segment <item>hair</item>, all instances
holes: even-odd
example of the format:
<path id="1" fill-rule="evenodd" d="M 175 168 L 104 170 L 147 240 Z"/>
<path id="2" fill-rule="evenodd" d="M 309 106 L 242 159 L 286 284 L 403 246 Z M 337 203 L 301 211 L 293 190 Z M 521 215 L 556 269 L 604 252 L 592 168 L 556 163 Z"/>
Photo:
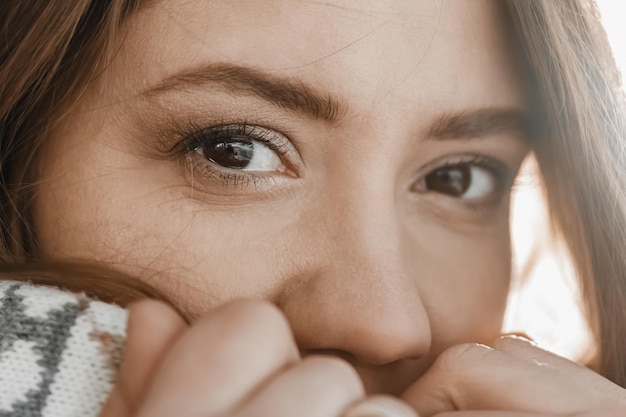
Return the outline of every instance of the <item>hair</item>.
<path id="1" fill-rule="evenodd" d="M 600 374 L 626 387 L 626 188 L 626 107 L 618 73 L 593 0 L 506 0 L 506 4 L 531 75 L 529 90 L 533 100 L 533 148 L 540 168 L 553 225 L 568 245 L 586 302 L 586 309 L 598 350 L 594 365 Z M 0 4 L 0 25 L 4 42 L 0 47 L 0 279 L 22 279 L 84 291 L 99 298 L 124 305 L 140 297 L 166 298 L 138 280 L 99 264 L 49 262 L 41 258 L 31 220 L 31 202 L 37 186 L 37 163 L 47 136 L 57 123 L 69 114 L 88 84 L 104 71 L 114 52 L 115 36 L 127 17 L 139 7 L 140 0 L 19 0 Z"/>

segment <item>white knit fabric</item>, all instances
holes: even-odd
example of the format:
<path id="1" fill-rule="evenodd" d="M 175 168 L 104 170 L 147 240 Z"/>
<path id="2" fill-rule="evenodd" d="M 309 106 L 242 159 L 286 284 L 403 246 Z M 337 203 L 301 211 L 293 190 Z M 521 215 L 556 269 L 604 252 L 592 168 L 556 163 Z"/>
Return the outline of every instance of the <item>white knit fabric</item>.
<path id="1" fill-rule="evenodd" d="M 10 350 L 3 352 L 0 356 L 0 412 L 4 412 L 12 409 L 12 405 L 18 402 L 26 400 L 26 394 L 30 389 L 39 385 L 43 379 L 40 374 L 40 366 L 36 363 L 41 359 L 41 355 L 33 351 L 36 343 L 17 340 Z"/>
<path id="2" fill-rule="evenodd" d="M 83 295 L 71 293 L 50 287 L 36 286 L 20 282 L 0 281 L 0 417 L 97 417 L 112 387 L 121 356 L 126 329 L 127 311 L 119 307 L 88 299 Z"/>

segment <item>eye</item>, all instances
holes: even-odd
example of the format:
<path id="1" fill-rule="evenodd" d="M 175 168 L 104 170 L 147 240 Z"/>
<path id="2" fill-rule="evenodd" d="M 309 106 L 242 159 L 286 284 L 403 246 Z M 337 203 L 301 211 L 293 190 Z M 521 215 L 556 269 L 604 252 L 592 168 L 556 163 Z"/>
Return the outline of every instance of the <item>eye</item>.
<path id="1" fill-rule="evenodd" d="M 278 153 L 281 138 L 276 138 L 279 134 L 270 130 L 254 126 L 237 125 L 214 128 L 202 131 L 194 137 L 190 145 L 191 150 L 218 166 L 229 169 L 243 171 L 267 172 L 276 171 L 283 173 L 286 169 Z"/>
<path id="2" fill-rule="evenodd" d="M 196 151 L 212 162 L 225 168 L 234 169 L 245 171 L 273 171 L 280 170 L 282 164 L 277 154 L 267 146 L 257 141 L 241 138 L 228 138 L 212 141 L 205 144 Z"/>
<path id="3" fill-rule="evenodd" d="M 415 189 L 421 192 L 433 192 L 460 199 L 471 200 L 484 200 L 497 198 L 506 185 L 508 175 L 505 168 L 495 161 L 487 160 L 483 158 L 475 158 L 470 161 L 453 163 L 434 170 L 427 174 Z"/>

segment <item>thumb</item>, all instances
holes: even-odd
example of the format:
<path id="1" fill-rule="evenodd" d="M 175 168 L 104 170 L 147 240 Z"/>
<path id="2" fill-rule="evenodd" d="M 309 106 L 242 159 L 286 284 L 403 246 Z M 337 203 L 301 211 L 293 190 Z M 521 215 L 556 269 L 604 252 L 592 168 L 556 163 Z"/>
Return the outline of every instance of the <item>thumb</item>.
<path id="1" fill-rule="evenodd" d="M 403 399 L 417 410 L 421 416 L 428 417 L 439 413 L 454 412 L 453 415 L 489 415 L 487 411 L 472 414 L 468 411 L 488 410 L 496 410 L 543 415 L 610 415 L 606 412 L 601 413 L 596 410 L 620 410 L 623 416 L 624 404 L 624 389 L 582 366 L 534 346 L 531 342 L 517 337 L 501 337 L 490 346 L 469 343 L 451 347 L 442 353 L 426 373 L 404 392 Z"/>
<path id="2" fill-rule="evenodd" d="M 132 304 L 128 309 L 129 313 L 126 344 L 124 358 L 114 387 L 99 417 L 130 417 L 141 403 L 148 386 L 162 359 L 179 336 L 187 326 L 181 316 L 165 303 L 153 300 L 142 300 Z"/>

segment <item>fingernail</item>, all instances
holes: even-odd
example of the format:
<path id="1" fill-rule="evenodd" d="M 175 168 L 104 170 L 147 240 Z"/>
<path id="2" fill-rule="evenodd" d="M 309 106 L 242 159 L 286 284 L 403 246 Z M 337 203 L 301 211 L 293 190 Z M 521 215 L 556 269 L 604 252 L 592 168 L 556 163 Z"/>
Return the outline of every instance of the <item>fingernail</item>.
<path id="1" fill-rule="evenodd" d="M 504 334 L 499 338 L 501 339 L 506 338 L 515 339 L 526 342 L 534 346 L 537 346 L 537 343 L 530 336 L 525 333 L 519 332 L 513 332 L 515 333 L 510 333 Z"/>

